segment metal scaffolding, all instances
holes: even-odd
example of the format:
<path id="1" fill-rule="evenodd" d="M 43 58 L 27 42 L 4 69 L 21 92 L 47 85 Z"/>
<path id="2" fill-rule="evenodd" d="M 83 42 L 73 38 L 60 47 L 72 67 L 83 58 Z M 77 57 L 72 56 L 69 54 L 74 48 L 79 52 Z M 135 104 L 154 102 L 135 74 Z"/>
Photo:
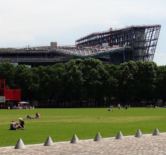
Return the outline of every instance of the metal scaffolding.
<path id="1" fill-rule="evenodd" d="M 76 43 L 77 47 L 82 47 L 107 46 L 114 47 L 116 46 L 123 47 L 127 46 L 131 48 L 131 49 L 127 51 L 123 51 L 120 53 L 110 53 L 110 61 L 113 63 L 120 63 L 126 61 L 132 60 L 137 61 L 137 60 L 148 61 L 152 61 L 154 57 L 155 52 L 158 40 L 161 27 L 161 25 L 147 25 L 145 26 L 131 26 L 126 28 L 115 30 L 110 29 L 109 31 L 103 32 L 93 33 L 77 40 Z"/>
<path id="2" fill-rule="evenodd" d="M 146 26 L 133 26 L 121 29 L 115 30 L 110 29 L 109 31 L 97 33 L 93 33 L 84 37 L 76 41 L 76 46 L 57 46 L 57 42 L 52 42 L 51 46 L 47 46 L 17 49 L 13 48 L 0 49 L 0 62 L 4 61 L 8 61 L 13 63 L 36 64 L 45 64 L 63 62 L 69 61 L 70 59 L 91 57 L 99 59 L 105 62 L 116 64 L 119 64 L 123 62 L 132 60 L 135 61 L 139 60 L 146 61 L 152 61 L 154 56 L 158 40 L 161 27 L 160 25 L 150 25 Z"/>

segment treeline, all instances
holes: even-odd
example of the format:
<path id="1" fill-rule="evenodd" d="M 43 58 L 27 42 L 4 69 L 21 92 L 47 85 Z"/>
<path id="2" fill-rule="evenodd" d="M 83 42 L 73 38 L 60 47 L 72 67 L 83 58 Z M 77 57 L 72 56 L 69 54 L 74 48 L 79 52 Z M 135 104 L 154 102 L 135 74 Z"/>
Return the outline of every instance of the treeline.
<path id="1" fill-rule="evenodd" d="M 30 67 L 23 65 L 14 66 L 14 65 L 7 63 L 0 63 L 0 78 L 6 79 L 8 86 L 12 88 L 22 88 L 22 99 L 30 101 L 33 104 L 37 105 L 41 107 L 86 107 L 90 106 L 97 107 L 107 106 L 111 104 L 115 104 L 119 103 L 123 105 L 128 104 L 132 106 L 145 106 L 151 104 L 164 104 L 166 100 L 166 66 L 158 66 L 152 62 L 135 62 L 131 61 L 119 65 L 105 64 L 98 60 L 94 59 L 79 59 L 75 60 L 72 60 L 67 63 L 63 64 L 56 64 L 52 66 L 42 66 L 30 68 Z"/>

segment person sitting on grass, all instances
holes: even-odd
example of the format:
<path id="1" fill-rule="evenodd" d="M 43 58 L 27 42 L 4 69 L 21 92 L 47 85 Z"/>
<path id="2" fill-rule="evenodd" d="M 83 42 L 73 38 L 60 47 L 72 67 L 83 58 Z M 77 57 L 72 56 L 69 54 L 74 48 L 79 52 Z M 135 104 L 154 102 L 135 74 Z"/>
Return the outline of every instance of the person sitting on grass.
<path id="1" fill-rule="evenodd" d="M 35 114 L 35 118 L 38 119 L 40 118 L 40 114 L 38 112 Z"/>
<path id="2" fill-rule="evenodd" d="M 19 118 L 19 122 L 13 121 L 11 121 L 10 126 L 10 130 L 24 129 L 24 124 L 25 126 L 24 120 L 21 118 Z"/>
<path id="3" fill-rule="evenodd" d="M 18 130 L 19 129 L 24 129 L 25 122 L 24 122 L 23 118 L 19 118 Z"/>
<path id="4" fill-rule="evenodd" d="M 37 112 L 37 114 L 36 112 L 34 117 L 33 117 L 29 115 L 26 116 L 26 119 L 39 119 L 40 117 L 40 113 Z"/>
<path id="5" fill-rule="evenodd" d="M 26 118 L 29 119 L 33 119 L 35 118 L 29 115 L 27 115 Z"/>
<path id="6" fill-rule="evenodd" d="M 113 109 L 113 107 L 114 106 L 110 105 L 108 111 L 112 111 Z"/>
<path id="7" fill-rule="evenodd" d="M 11 121 L 10 126 L 10 130 L 16 130 L 17 128 L 17 122 L 13 121 Z"/>

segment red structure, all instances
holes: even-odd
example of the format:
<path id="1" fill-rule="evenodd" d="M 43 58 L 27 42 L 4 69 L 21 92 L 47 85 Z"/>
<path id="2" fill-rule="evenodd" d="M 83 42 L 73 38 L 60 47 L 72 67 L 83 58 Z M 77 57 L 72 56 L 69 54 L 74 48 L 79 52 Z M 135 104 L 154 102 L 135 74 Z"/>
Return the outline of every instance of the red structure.
<path id="1" fill-rule="evenodd" d="M 0 96 L 4 96 L 6 101 L 10 101 L 17 102 L 21 101 L 21 89 L 11 89 L 6 87 L 6 80 L 2 79 L 0 79 Z"/>

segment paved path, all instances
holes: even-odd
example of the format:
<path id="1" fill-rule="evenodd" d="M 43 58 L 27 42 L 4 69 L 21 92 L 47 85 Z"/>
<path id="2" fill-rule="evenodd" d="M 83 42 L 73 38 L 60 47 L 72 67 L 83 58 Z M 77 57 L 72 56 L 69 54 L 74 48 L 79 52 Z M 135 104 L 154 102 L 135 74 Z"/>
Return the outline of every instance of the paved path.
<path id="1" fill-rule="evenodd" d="M 121 140 L 117 140 L 114 138 L 105 138 L 98 142 L 94 142 L 93 140 L 81 140 L 76 144 L 71 144 L 68 142 L 64 142 L 54 143 L 54 145 L 50 146 L 44 146 L 40 144 L 36 145 L 27 145 L 25 149 L 14 149 L 14 147 L 10 147 L 0 148 L 0 155 L 166 155 L 166 133 L 163 133 L 159 135 L 161 136 L 144 135 L 140 138 L 137 138 L 133 136 L 129 136 L 123 137 L 125 138 Z"/>

